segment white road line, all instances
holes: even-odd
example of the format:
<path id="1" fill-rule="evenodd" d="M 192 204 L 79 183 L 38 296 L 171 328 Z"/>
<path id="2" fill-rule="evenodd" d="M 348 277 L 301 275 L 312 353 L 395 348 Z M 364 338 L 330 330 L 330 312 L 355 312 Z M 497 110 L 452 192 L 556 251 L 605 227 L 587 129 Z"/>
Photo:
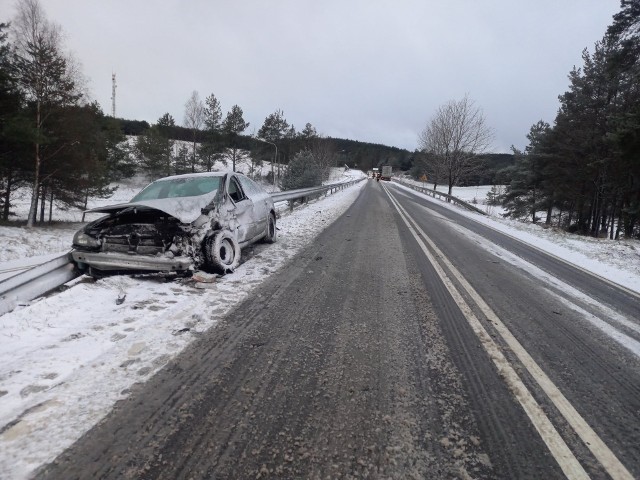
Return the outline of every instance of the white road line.
<path id="1" fill-rule="evenodd" d="M 577 313 L 588 323 L 596 328 L 636 356 L 640 358 L 640 341 L 624 332 L 620 327 L 625 328 L 640 335 L 640 324 L 634 322 L 607 306 L 594 301 L 589 295 L 562 281 L 528 261 L 514 254 L 505 248 L 491 243 L 488 239 L 458 224 L 448 221 L 446 226 L 475 241 L 477 244 L 491 254 L 498 257 L 503 261 L 511 264 L 550 286 L 546 287 L 542 286 L 546 292 Z M 580 301 L 596 309 L 600 313 L 596 314 L 591 313 L 579 306 Z M 566 296 L 573 297 L 574 300 L 564 297 L 552 290 L 554 288 L 562 292 Z"/>
<path id="2" fill-rule="evenodd" d="M 420 247 L 436 271 L 449 292 L 456 302 L 476 335 L 496 366 L 500 374 L 529 417 L 532 423 L 567 477 L 571 479 L 590 478 L 506 358 L 498 346 L 484 328 L 442 267 L 427 247 L 426 242 L 467 292 L 504 340 L 556 407 L 608 473 L 615 480 L 634 480 L 630 473 L 580 415 L 521 345 L 493 311 L 445 256 L 399 204 L 385 187 L 386 192 Z"/>

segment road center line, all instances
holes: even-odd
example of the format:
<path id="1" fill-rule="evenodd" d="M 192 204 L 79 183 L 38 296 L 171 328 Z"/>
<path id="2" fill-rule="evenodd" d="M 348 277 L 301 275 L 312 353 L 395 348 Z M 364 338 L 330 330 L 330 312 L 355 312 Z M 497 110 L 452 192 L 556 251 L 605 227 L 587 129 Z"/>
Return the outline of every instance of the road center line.
<path id="1" fill-rule="evenodd" d="M 502 322 L 493 311 L 426 234 L 399 204 L 386 188 L 384 189 L 423 252 L 434 268 L 445 286 L 455 301 L 512 392 L 527 414 L 566 476 L 571 479 L 585 478 L 589 477 L 542 409 L 481 323 L 445 271 L 428 248 L 427 244 L 469 295 L 498 332 L 506 343 L 556 407 L 608 473 L 615 480 L 633 480 L 632 475 L 574 408 Z"/>

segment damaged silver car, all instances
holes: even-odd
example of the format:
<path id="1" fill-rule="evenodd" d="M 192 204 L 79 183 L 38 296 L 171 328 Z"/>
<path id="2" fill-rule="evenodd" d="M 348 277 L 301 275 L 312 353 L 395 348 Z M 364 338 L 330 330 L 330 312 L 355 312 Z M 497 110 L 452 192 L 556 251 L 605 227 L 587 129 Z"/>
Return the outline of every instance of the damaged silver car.
<path id="1" fill-rule="evenodd" d="M 276 242 L 276 216 L 272 198 L 266 191 L 246 176 L 238 173 L 213 172 L 173 176 L 160 179 L 148 185 L 128 203 L 97 208 L 87 211 L 109 214 L 88 224 L 74 235 L 72 257 L 79 269 L 95 277 L 113 273 L 154 272 L 172 272 L 187 274 L 201 268 L 221 273 L 231 272 L 239 265 L 242 248 L 260 240 L 270 243 Z"/>

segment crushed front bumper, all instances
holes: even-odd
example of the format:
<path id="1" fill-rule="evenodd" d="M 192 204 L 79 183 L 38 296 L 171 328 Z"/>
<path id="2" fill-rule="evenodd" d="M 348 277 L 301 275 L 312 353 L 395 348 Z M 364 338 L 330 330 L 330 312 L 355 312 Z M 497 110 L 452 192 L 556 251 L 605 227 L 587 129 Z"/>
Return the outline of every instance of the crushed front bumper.
<path id="1" fill-rule="evenodd" d="M 194 263 L 191 258 L 182 256 L 173 258 L 130 254 L 97 252 L 86 252 L 74 250 L 71 253 L 73 259 L 82 270 L 87 266 L 103 271 L 120 271 L 124 270 L 156 272 L 179 272 L 183 273 L 193 269 Z"/>

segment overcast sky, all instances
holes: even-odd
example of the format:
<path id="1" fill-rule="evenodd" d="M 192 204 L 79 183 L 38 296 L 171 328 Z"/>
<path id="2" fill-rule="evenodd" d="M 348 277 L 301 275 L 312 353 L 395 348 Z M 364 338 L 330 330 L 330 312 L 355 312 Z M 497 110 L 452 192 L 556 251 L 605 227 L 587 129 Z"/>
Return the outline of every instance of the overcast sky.
<path id="1" fill-rule="evenodd" d="M 299 132 L 310 121 L 322 135 L 391 145 L 415 150 L 418 136 L 439 105 L 468 94 L 484 112 L 489 125 L 495 130 L 494 152 L 508 152 L 512 144 L 523 149 L 530 126 L 541 119 L 553 123 L 558 106 L 557 96 L 568 89 L 567 75 L 574 65 L 581 66 L 581 52 L 601 39 L 619 8 L 618 0 L 180 0 L 40 0 L 49 20 L 61 25 L 66 35 L 66 46 L 81 63 L 93 98 L 99 102 L 105 113 L 111 113 L 111 74 L 117 73 L 117 117 L 154 122 L 167 111 L 182 125 L 186 100 L 195 89 L 203 99 L 213 92 L 221 102 L 224 114 L 235 104 L 240 106 L 251 125 L 246 133 L 258 131 L 267 115 L 280 108 Z M 12 18 L 15 0 L 0 0 L 0 22 Z"/>

